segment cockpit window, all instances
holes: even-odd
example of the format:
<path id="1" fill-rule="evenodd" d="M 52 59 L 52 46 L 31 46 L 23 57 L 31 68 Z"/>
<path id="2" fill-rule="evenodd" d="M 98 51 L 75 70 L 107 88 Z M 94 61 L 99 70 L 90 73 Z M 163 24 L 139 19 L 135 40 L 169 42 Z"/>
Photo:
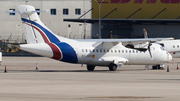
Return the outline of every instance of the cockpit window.
<path id="1" fill-rule="evenodd" d="M 162 43 L 159 44 L 163 47 L 164 47 L 164 44 Z"/>

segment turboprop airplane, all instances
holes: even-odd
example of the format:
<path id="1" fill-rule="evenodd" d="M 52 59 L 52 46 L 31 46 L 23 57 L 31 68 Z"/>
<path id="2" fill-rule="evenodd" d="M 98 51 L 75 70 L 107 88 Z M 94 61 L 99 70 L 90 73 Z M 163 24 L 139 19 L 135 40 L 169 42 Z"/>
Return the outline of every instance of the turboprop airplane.
<path id="1" fill-rule="evenodd" d="M 162 38 L 156 39 L 158 38 L 140 39 L 70 39 L 59 36 L 58 36 L 48 29 L 41 21 L 38 15 L 37 16 L 37 12 L 43 12 L 41 11 L 35 11 L 35 9 L 33 6 L 25 5 L 20 5 L 19 7 L 19 11 L 7 11 L 7 13 L 11 13 L 16 12 L 20 13 L 22 22 L 24 27 L 27 43 L 28 44 L 23 44 L 19 46 L 20 49 L 26 51 L 33 53 L 51 58 L 65 62 L 72 63 L 82 64 L 86 64 L 87 66 L 87 70 L 92 71 L 95 69 L 95 66 L 108 66 L 110 71 L 115 71 L 117 68 L 117 66 L 128 65 L 143 65 L 147 64 L 152 65 L 163 64 L 172 60 L 172 58 L 170 54 L 166 51 L 165 51 L 161 45 L 153 43 L 150 42 L 153 41 L 157 41 L 170 39 L 172 38 Z"/>

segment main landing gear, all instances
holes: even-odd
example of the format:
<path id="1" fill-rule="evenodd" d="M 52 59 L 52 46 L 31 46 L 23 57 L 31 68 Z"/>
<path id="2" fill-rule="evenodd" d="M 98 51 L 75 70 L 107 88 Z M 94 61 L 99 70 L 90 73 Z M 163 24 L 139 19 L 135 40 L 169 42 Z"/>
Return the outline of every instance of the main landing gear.
<path id="1" fill-rule="evenodd" d="M 87 65 L 87 70 L 90 71 L 94 71 L 95 67 L 94 65 Z"/>
<path id="2" fill-rule="evenodd" d="M 111 64 L 108 66 L 110 71 L 116 71 L 117 69 L 117 65 L 115 64 Z M 95 67 L 94 65 L 87 65 L 87 70 L 90 71 L 94 71 Z"/>
<path id="3" fill-rule="evenodd" d="M 116 71 L 117 69 L 117 65 L 115 64 L 111 64 L 108 66 L 110 71 Z"/>

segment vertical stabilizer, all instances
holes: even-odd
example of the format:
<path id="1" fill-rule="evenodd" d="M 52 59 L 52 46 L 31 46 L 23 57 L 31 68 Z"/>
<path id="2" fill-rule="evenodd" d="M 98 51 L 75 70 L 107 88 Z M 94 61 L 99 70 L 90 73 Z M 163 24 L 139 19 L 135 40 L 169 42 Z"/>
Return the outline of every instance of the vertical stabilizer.
<path id="1" fill-rule="evenodd" d="M 53 43 L 60 42 L 60 38 L 63 38 L 56 35 L 47 28 L 41 21 L 38 15 L 36 15 L 38 14 L 36 13 L 40 11 L 36 11 L 34 7 L 33 6 L 25 5 L 20 5 L 19 7 L 19 11 L 21 16 L 21 20 L 22 20 L 25 32 L 26 38 L 28 44 L 45 43 Z"/>

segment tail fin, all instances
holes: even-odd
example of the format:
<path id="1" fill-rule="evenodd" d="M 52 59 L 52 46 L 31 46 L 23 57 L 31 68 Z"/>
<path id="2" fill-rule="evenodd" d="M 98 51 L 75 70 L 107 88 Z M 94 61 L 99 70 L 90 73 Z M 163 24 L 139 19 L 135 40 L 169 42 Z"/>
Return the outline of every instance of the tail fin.
<path id="1" fill-rule="evenodd" d="M 40 11 L 35 11 L 35 8 L 33 6 L 25 5 L 20 5 L 19 8 L 19 12 L 21 16 L 21 20 L 22 20 L 25 32 L 27 43 L 31 44 L 40 43 L 53 43 L 60 42 L 61 38 L 62 38 L 64 37 L 60 37 L 56 35 L 45 26 L 41 21 L 38 15 L 37 16 L 37 12 L 42 12 Z"/>

